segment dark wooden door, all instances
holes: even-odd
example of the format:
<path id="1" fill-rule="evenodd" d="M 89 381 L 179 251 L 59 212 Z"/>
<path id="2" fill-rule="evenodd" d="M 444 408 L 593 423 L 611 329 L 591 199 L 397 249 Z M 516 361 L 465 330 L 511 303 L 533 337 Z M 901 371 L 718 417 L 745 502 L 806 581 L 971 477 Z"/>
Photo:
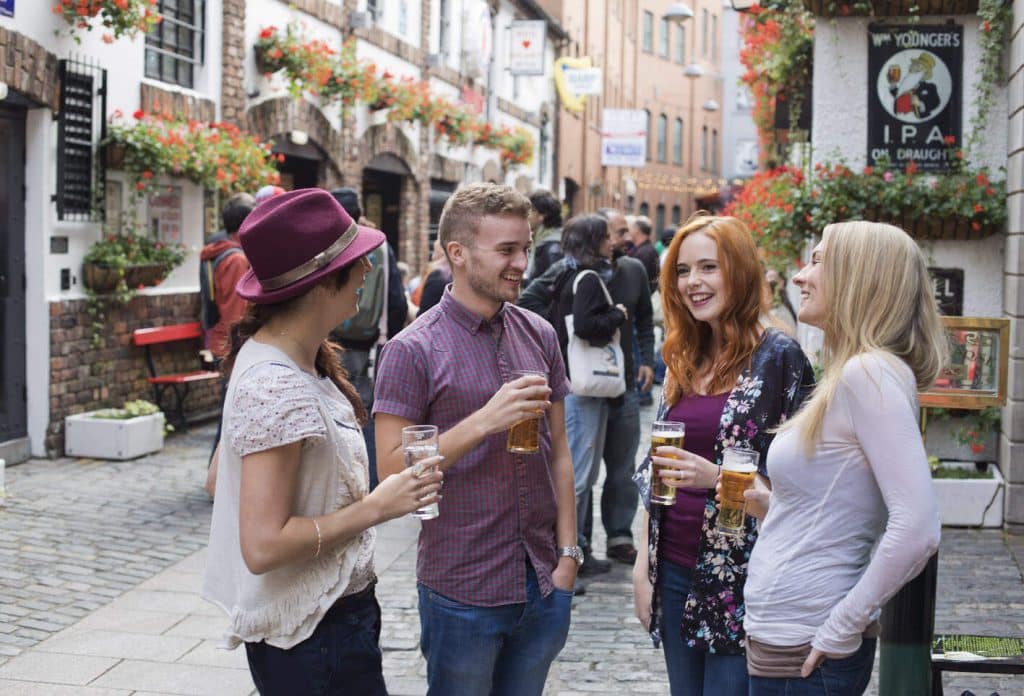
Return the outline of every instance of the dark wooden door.
<path id="1" fill-rule="evenodd" d="M 26 329 L 25 306 L 25 216 L 24 193 L 25 143 L 25 110 L 0 107 L 0 171 L 4 172 L 3 181 L 0 185 L 0 326 L 3 336 L 0 346 L 0 442 L 27 436 L 26 401 Z"/>

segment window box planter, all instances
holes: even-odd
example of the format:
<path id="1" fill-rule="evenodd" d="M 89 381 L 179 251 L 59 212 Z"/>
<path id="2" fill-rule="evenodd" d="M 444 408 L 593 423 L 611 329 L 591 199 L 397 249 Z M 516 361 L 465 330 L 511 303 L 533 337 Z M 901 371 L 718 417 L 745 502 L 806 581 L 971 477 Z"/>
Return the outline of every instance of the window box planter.
<path id="1" fill-rule="evenodd" d="M 117 460 L 133 459 L 162 449 L 164 441 L 165 421 L 164 414 L 160 412 L 123 419 L 117 419 L 97 417 L 97 410 L 65 417 L 65 452 L 67 456 Z"/>
<path id="2" fill-rule="evenodd" d="M 1005 482 L 998 468 L 992 464 L 987 464 L 988 469 L 993 474 L 991 478 L 932 478 L 937 500 L 941 522 L 945 526 L 962 526 L 992 528 L 1002 528 Z M 942 468 L 976 471 L 976 464 L 972 462 L 945 461 L 940 464 Z"/>
<path id="3" fill-rule="evenodd" d="M 977 13 L 979 6 L 979 0 L 803 0 L 804 7 L 815 15 L 828 17 L 845 16 L 859 16 L 892 17 L 937 15 L 961 15 Z"/>

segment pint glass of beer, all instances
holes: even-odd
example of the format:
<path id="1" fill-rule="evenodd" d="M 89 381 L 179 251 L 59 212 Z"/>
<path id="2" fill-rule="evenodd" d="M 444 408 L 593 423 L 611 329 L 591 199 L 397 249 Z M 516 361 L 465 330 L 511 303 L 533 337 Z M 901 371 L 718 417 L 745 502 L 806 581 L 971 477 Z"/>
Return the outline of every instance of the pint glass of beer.
<path id="1" fill-rule="evenodd" d="M 544 414 L 543 410 L 538 409 L 535 416 L 517 422 L 509 429 L 507 439 L 507 451 L 519 454 L 535 454 L 540 452 L 540 445 L 539 426 Z M 544 378 L 546 383 L 547 376 L 544 372 L 532 370 L 513 370 L 509 382 L 525 376 L 539 376 Z"/>
<path id="2" fill-rule="evenodd" d="M 680 449 L 684 448 L 685 430 L 685 424 L 681 422 L 655 421 L 652 425 L 650 455 L 673 459 L 677 457 L 667 454 L 656 454 L 656 448 L 663 446 L 672 446 Z M 664 483 L 660 475 L 663 468 L 656 466 L 652 459 L 651 480 L 651 502 L 656 504 L 669 505 L 674 505 L 676 498 L 676 488 Z M 669 468 L 663 469 L 667 471 L 673 471 Z"/>
<path id="3" fill-rule="evenodd" d="M 402 439 L 404 458 L 406 468 L 418 466 L 422 460 L 438 455 L 438 428 L 434 425 L 418 425 L 402 428 Z M 412 512 L 412 516 L 422 520 L 430 520 L 439 516 L 439 506 L 436 502 L 420 508 Z M 416 472 L 417 477 L 425 472 L 420 470 Z"/>
<path id="4" fill-rule="evenodd" d="M 717 531 L 722 534 L 737 536 L 744 534 L 745 503 L 744 491 L 753 486 L 758 469 L 759 452 L 744 448 L 726 448 L 723 453 L 723 462 L 721 470 L 721 483 L 720 504 L 716 527 Z"/>

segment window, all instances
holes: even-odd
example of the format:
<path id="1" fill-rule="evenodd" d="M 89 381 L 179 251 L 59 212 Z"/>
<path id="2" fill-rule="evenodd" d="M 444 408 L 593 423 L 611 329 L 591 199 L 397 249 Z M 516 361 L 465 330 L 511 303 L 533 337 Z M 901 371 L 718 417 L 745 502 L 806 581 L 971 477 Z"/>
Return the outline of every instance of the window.
<path id="1" fill-rule="evenodd" d="M 656 208 L 655 231 L 655 238 L 659 238 L 662 232 L 665 228 L 666 216 L 666 209 L 663 204 L 659 204 Z"/>
<path id="2" fill-rule="evenodd" d="M 652 129 L 651 112 L 645 109 L 646 127 L 645 150 L 645 155 L 648 162 L 652 157 L 652 149 L 650 145 L 650 140 Z"/>
<path id="3" fill-rule="evenodd" d="M 660 22 L 659 47 L 659 55 L 664 58 L 669 58 L 670 29 L 668 20 L 662 19 Z"/>
<path id="4" fill-rule="evenodd" d="M 680 165 L 683 163 L 683 120 L 678 118 L 674 121 L 672 142 L 673 158 L 673 164 Z"/>
<path id="5" fill-rule="evenodd" d="M 709 15 L 708 9 L 702 10 L 702 27 L 701 52 L 702 56 L 706 57 L 708 52 Z"/>
<path id="6" fill-rule="evenodd" d="M 718 34 L 717 19 L 717 15 L 712 15 L 711 20 L 711 57 L 712 61 L 717 61 L 718 57 L 718 44 L 717 40 Z"/>
<path id="7" fill-rule="evenodd" d="M 659 162 L 665 162 L 667 158 L 667 117 L 663 114 L 659 116 L 657 138 L 657 158 Z"/>
<path id="8" fill-rule="evenodd" d="M 704 126 L 702 129 L 701 151 L 700 164 L 702 170 L 708 170 L 708 127 Z"/>
<path id="9" fill-rule="evenodd" d="M 189 88 L 194 87 L 194 67 L 203 65 L 204 21 L 204 0 L 159 0 L 155 8 L 163 18 L 146 37 L 145 60 L 145 76 Z"/>
<path id="10" fill-rule="evenodd" d="M 398 34 L 405 37 L 408 27 L 408 10 L 406 1 L 402 0 L 399 4 L 398 21 Z"/>
<path id="11" fill-rule="evenodd" d="M 367 0 L 366 10 L 369 15 L 371 20 L 375 23 L 381 19 L 382 14 L 382 10 L 380 6 L 379 0 Z"/>
<path id="12" fill-rule="evenodd" d="M 653 53 L 653 14 L 648 11 L 643 12 L 642 41 L 642 50 L 647 53 Z"/>
<path id="13" fill-rule="evenodd" d="M 449 4 L 448 0 L 440 0 L 439 7 L 439 53 L 447 57 L 450 51 L 451 24 L 450 19 Z"/>
<path id="14" fill-rule="evenodd" d="M 719 170 L 718 158 L 719 160 L 718 149 L 718 133 L 716 129 L 713 129 L 711 135 L 711 155 L 710 170 L 717 173 Z"/>
<path id="15" fill-rule="evenodd" d="M 673 229 L 677 229 L 681 223 L 681 207 L 677 205 L 672 207 L 671 214 L 671 225 Z"/>
<path id="16" fill-rule="evenodd" d="M 677 36 L 675 48 L 675 62 L 681 65 L 685 63 L 685 54 L 686 32 L 685 28 L 681 25 L 676 25 L 676 32 Z"/>
<path id="17" fill-rule="evenodd" d="M 649 204 L 646 202 L 642 202 L 639 207 L 639 215 L 646 217 L 649 215 Z"/>

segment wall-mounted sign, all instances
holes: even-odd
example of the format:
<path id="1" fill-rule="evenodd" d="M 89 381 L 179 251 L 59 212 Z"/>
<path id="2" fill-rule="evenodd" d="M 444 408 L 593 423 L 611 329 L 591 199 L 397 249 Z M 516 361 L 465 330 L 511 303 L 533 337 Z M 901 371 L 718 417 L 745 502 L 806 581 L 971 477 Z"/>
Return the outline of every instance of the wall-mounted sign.
<path id="1" fill-rule="evenodd" d="M 181 187 L 168 187 L 161 189 L 156 193 L 150 195 L 148 199 L 148 209 L 151 231 L 155 239 L 165 242 L 175 243 L 183 242 L 182 231 L 183 201 Z"/>
<path id="2" fill-rule="evenodd" d="M 554 77 L 557 91 L 566 109 L 579 112 L 584 110 L 587 95 L 601 95 L 602 76 L 600 68 L 593 68 L 590 59 L 586 57 L 578 58 L 572 58 L 562 57 L 555 62 Z"/>
<path id="3" fill-rule="evenodd" d="M 0 0 L 0 15 L 5 16 L 14 17 L 15 0 Z"/>
<path id="4" fill-rule="evenodd" d="M 923 407 L 982 409 L 989 406 L 1004 406 L 1006 399 L 1009 340 L 1009 320 L 1003 319 L 964 317 L 942 317 L 949 343 L 949 362 L 934 385 L 927 391 L 919 394 L 919 404 Z"/>
<path id="5" fill-rule="evenodd" d="M 464 85 L 461 90 L 460 97 L 461 101 L 478 114 L 482 114 L 484 111 L 485 102 L 483 94 L 467 85 Z"/>
<path id="6" fill-rule="evenodd" d="M 643 167 L 646 162 L 647 122 L 647 114 L 644 110 L 605 109 L 602 114 L 602 137 L 601 166 Z"/>
<path id="7" fill-rule="evenodd" d="M 867 161 L 873 165 L 884 159 L 901 170 L 912 162 L 921 171 L 942 172 L 949 168 L 954 149 L 962 145 L 962 92 L 963 26 L 950 24 L 940 25 L 893 26 L 871 24 L 868 33 L 868 124 Z"/>
<path id="8" fill-rule="evenodd" d="M 509 70 L 514 75 L 545 75 L 545 41 L 547 29 L 547 23 L 542 20 L 517 20 L 511 22 L 509 33 L 510 42 L 509 53 Z"/>
<path id="9" fill-rule="evenodd" d="M 933 282 L 934 296 L 940 312 L 943 316 L 960 316 L 963 312 L 964 271 L 962 269 L 930 267 L 928 270 Z"/>

